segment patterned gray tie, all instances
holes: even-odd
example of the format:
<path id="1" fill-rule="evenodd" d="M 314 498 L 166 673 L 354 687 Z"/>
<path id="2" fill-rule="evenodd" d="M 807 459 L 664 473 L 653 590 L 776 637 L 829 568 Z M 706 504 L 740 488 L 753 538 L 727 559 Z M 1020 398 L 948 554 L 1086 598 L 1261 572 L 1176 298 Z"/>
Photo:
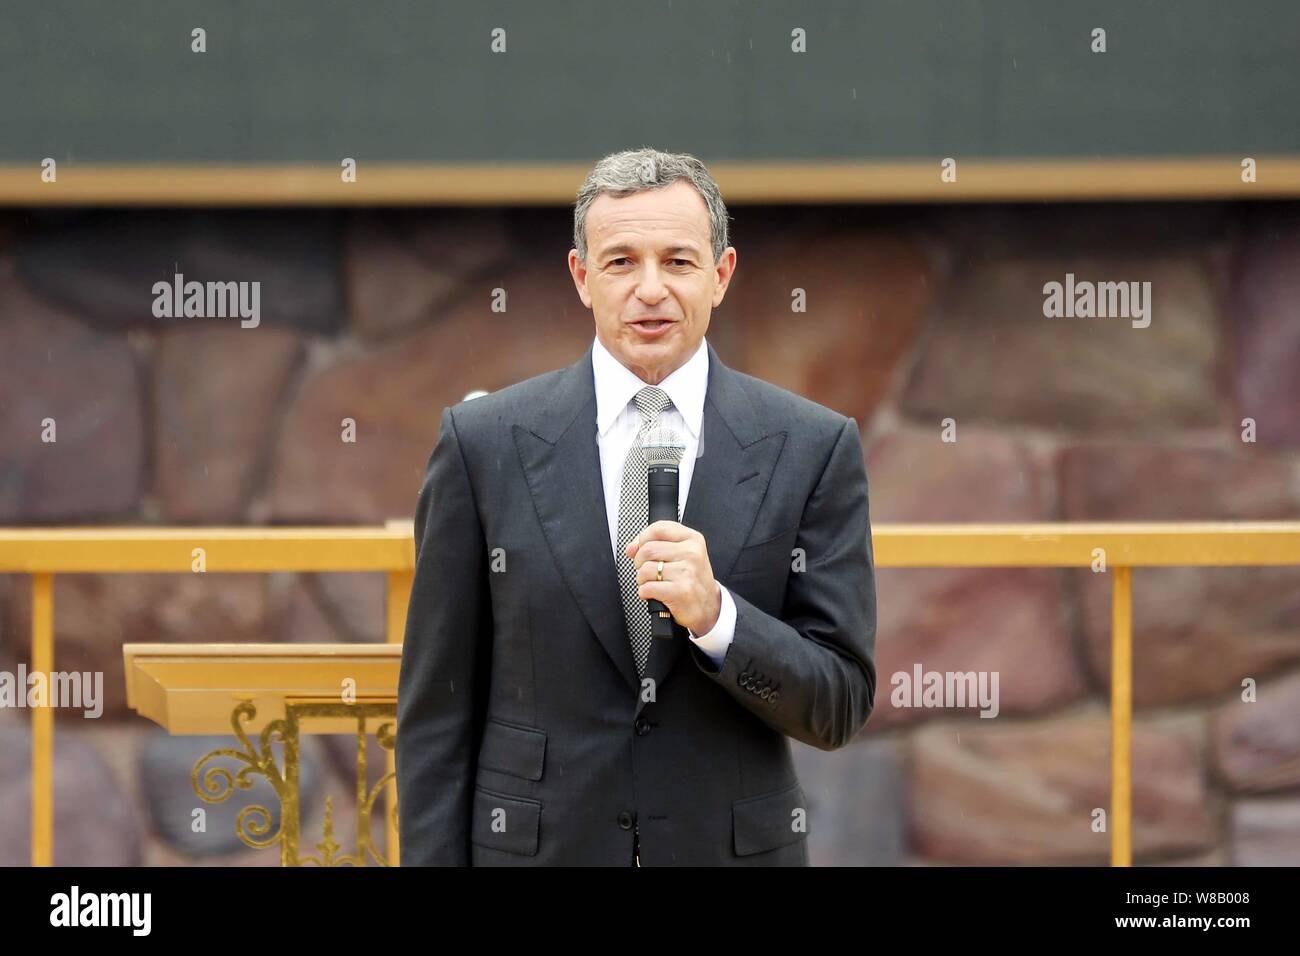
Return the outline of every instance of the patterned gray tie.
<path id="1" fill-rule="evenodd" d="M 636 564 L 624 554 L 626 545 L 648 525 L 647 459 L 642 445 L 646 432 L 657 424 L 658 415 L 673 404 L 665 391 L 653 386 L 648 386 L 639 390 L 634 399 L 641 416 L 641 426 L 625 460 L 622 478 L 618 523 L 618 548 L 616 564 L 629 637 L 639 675 L 644 676 L 652 642 L 652 624 L 646 600 L 637 595 Z"/>

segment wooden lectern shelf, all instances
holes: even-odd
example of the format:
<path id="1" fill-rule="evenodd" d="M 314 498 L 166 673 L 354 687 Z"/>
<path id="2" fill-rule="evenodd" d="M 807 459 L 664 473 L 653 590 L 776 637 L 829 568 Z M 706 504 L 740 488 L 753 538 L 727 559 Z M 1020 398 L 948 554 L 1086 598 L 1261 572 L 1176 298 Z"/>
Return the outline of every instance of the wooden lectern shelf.
<path id="1" fill-rule="evenodd" d="M 172 734 L 230 734 L 234 709 L 246 701 L 256 708 L 255 718 L 240 723 L 248 732 L 259 732 L 268 722 L 286 717 L 285 703 L 367 703 L 396 704 L 401 648 L 398 644 L 207 644 L 137 643 L 123 645 L 128 706 Z M 304 718 L 301 729 L 305 733 L 356 733 L 356 718 L 340 716 Z"/>

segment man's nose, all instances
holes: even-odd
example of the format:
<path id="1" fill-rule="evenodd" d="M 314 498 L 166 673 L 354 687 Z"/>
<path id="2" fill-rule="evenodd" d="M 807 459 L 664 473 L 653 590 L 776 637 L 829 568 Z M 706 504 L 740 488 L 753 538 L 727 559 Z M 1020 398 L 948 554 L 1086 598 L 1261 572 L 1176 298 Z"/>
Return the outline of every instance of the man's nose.
<path id="1" fill-rule="evenodd" d="M 637 297 L 649 305 L 655 305 L 666 296 L 666 287 L 662 281 L 660 270 L 657 264 L 649 263 L 642 270 L 636 291 Z"/>

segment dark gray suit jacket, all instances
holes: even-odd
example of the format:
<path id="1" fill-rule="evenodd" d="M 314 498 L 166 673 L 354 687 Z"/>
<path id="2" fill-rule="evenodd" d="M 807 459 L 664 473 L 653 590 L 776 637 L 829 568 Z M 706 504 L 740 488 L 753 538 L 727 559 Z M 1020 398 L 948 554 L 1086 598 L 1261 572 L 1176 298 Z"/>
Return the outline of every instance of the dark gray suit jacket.
<path id="1" fill-rule="evenodd" d="M 652 647 L 645 692 L 635 673 L 610 546 L 598 450 L 591 349 L 575 364 L 445 409 L 414 518 L 417 560 L 400 673 L 396 753 L 401 860 L 404 865 L 630 865 L 637 833 L 641 865 L 807 865 L 808 801 L 794 770 L 788 736 L 827 751 L 846 745 L 864 725 L 874 707 L 876 611 L 866 472 L 857 423 L 825 407 L 723 365 L 709 343 L 709 372 L 700 444 L 682 522 L 704 534 L 714 575 L 735 596 L 735 638 L 720 669 L 690 642 L 684 630 Z"/>

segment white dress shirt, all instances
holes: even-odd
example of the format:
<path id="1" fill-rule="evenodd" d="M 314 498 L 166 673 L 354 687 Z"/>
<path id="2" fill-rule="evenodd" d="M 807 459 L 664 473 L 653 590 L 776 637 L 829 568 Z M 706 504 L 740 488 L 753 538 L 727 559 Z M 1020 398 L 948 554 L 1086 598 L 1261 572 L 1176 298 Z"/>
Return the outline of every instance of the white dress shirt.
<path id="1" fill-rule="evenodd" d="M 623 465 L 641 426 L 641 415 L 633 400 L 635 395 L 648 384 L 621 363 L 605 348 L 597 337 L 593 345 L 592 360 L 597 407 L 597 435 L 611 548 L 617 560 L 618 548 L 618 512 L 621 493 Z M 703 338 L 693 356 L 657 385 L 672 400 L 672 406 L 661 411 L 658 424 L 675 429 L 682 437 L 685 448 L 679 471 L 679 513 L 683 515 L 698 449 L 708 377 L 708 351 Z M 722 610 L 713 629 L 701 636 L 688 630 L 689 639 L 720 668 L 734 637 L 736 610 L 731 593 L 718 582 Z"/>

